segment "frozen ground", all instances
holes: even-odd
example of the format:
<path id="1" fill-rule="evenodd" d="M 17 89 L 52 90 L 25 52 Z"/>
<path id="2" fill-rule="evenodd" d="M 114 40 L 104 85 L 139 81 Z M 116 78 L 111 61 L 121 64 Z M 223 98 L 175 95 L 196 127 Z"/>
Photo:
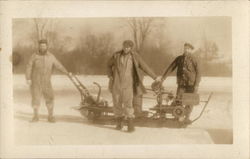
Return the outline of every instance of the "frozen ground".
<path id="1" fill-rule="evenodd" d="M 47 144 L 56 145 L 60 144 L 67 145 L 86 145 L 93 144 L 97 145 L 116 144 L 209 144 L 213 143 L 218 144 L 231 144 L 233 140 L 232 121 L 232 78 L 203 77 L 199 89 L 201 100 L 206 100 L 210 92 L 214 93 L 212 98 L 207 108 L 202 117 L 187 128 L 175 128 L 172 123 L 166 122 L 163 124 L 156 123 L 159 121 L 146 121 L 137 125 L 136 132 L 131 134 L 119 131 L 113 129 L 114 125 L 109 123 L 97 124 L 91 123 L 81 116 L 79 112 L 75 111 L 71 107 L 79 105 L 80 99 L 79 93 L 67 77 L 58 75 L 54 75 L 52 79 L 56 99 L 55 102 L 55 114 L 58 122 L 52 124 L 47 122 L 47 112 L 46 108 L 43 104 L 40 109 L 40 121 L 37 123 L 29 123 L 32 116 L 32 110 L 30 106 L 30 94 L 23 75 L 14 75 L 13 84 L 14 88 L 13 92 L 14 98 L 15 120 L 15 140 L 17 144 L 35 144 L 42 145 Z M 97 93 L 97 88 L 91 83 L 97 82 L 103 86 L 102 96 L 109 100 L 110 105 L 112 105 L 111 95 L 107 90 L 108 79 L 104 76 L 79 76 L 82 83 L 93 93 Z M 169 77 L 164 83 L 166 89 L 176 91 L 176 86 L 175 77 Z M 155 100 L 144 99 L 143 109 L 147 110 L 155 104 Z M 192 118 L 196 117 L 200 111 L 203 105 L 194 108 Z M 149 88 L 152 80 L 146 77 L 144 80 L 145 85 Z M 144 96 L 153 96 L 150 92 Z"/>

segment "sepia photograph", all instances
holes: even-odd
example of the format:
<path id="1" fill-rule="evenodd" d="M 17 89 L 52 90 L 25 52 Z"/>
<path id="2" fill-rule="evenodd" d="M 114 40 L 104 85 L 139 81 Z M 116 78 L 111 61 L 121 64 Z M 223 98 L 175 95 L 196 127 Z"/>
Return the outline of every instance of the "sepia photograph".
<path id="1" fill-rule="evenodd" d="M 238 158 L 247 159 L 249 155 L 249 39 L 248 9 L 245 2 L 207 1 L 179 1 L 45 1 L 25 1 L 21 2 L 0 2 L 0 37 L 1 106 L 0 157 L 7 158 L 210 158 Z"/>
<path id="2" fill-rule="evenodd" d="M 125 17 L 123 18 L 53 18 L 13 19 L 12 24 L 13 34 L 13 92 L 15 115 L 15 143 L 20 144 L 56 144 L 168 144 L 233 144 L 232 113 L 232 81 L 231 18 L 225 17 L 139 17 Z"/>

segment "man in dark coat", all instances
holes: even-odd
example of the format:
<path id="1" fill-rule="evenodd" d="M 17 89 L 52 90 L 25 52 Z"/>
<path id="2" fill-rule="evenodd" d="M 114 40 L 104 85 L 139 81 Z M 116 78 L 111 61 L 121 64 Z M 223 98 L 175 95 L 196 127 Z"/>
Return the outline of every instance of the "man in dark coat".
<path id="1" fill-rule="evenodd" d="M 42 97 L 42 95 L 45 99 L 46 104 L 48 111 L 48 121 L 51 122 L 55 122 L 55 119 L 53 115 L 54 101 L 54 96 L 52 87 L 51 82 L 51 75 L 54 68 L 55 68 L 64 73 L 64 74 L 68 74 L 67 70 L 61 64 L 54 56 L 53 54 L 48 51 L 47 42 L 48 41 L 43 39 L 39 41 L 39 51 L 33 54 L 30 59 L 27 65 L 26 74 L 26 79 L 28 84 L 30 85 L 32 98 L 32 106 L 34 111 L 34 115 L 32 119 L 32 122 L 37 122 L 39 119 L 38 114 L 38 110 L 40 105 L 40 101 Z"/>
<path id="2" fill-rule="evenodd" d="M 114 113 L 117 122 L 116 129 L 121 130 L 122 128 L 122 122 L 124 118 L 128 120 L 128 132 L 134 131 L 133 119 L 134 117 L 133 96 L 142 94 L 147 91 L 143 85 L 142 77 L 139 71 L 141 69 L 152 78 L 156 80 L 160 81 L 160 78 L 157 78 L 155 74 L 147 65 L 142 59 L 136 52 L 132 51 L 133 46 L 133 42 L 131 40 L 127 40 L 123 42 L 123 49 L 115 53 L 111 58 L 108 63 L 108 76 L 110 80 L 109 84 L 109 88 L 112 94 L 114 109 Z"/>
<path id="3" fill-rule="evenodd" d="M 163 81 L 165 80 L 167 76 L 177 68 L 177 86 L 178 84 L 177 93 L 177 99 L 181 99 L 183 93 L 196 93 L 198 90 L 199 84 L 201 79 L 201 75 L 199 62 L 192 54 L 192 50 L 195 48 L 190 44 L 185 42 L 184 47 L 184 53 L 176 58 L 170 65 L 166 70 L 163 75 L 162 80 Z M 189 118 L 193 108 L 193 106 L 189 105 L 185 107 L 187 112 L 186 114 L 184 123 L 188 124 L 190 123 L 190 119 Z"/>

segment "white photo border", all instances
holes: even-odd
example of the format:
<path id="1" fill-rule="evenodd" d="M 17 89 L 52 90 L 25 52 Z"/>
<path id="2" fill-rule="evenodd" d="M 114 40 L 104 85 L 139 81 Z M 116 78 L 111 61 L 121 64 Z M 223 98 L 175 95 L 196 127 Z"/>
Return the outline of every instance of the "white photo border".
<path id="1" fill-rule="evenodd" d="M 0 57 L 1 79 L 1 152 L 1 157 L 22 158 L 47 158 L 51 157 L 62 158 L 99 158 L 103 157 L 108 158 L 128 158 L 132 157 L 157 158 L 249 158 L 249 47 L 248 2 L 246 1 L 91 1 L 2 1 L 0 4 L 0 25 L 1 33 L 0 42 L 2 48 Z M 10 59 L 12 51 L 12 18 L 60 18 L 107 17 L 190 17 L 193 16 L 198 17 L 223 16 L 232 17 L 232 42 L 233 76 L 233 144 L 229 145 L 218 145 L 214 144 L 208 145 L 190 144 L 182 145 L 125 145 L 121 146 L 117 145 L 101 146 L 96 145 L 90 146 L 76 146 L 72 145 L 68 146 L 19 146 L 15 145 L 14 140 L 13 101 L 12 66 Z"/>

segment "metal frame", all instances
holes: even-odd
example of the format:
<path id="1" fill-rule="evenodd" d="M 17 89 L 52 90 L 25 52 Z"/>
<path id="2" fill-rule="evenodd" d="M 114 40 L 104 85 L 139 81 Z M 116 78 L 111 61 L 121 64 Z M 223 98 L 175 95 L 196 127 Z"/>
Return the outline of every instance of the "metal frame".
<path id="1" fill-rule="evenodd" d="M 83 115 L 86 117 L 90 120 L 94 120 L 98 118 L 103 115 L 106 116 L 110 113 L 113 113 L 113 110 L 111 106 L 108 106 L 108 102 L 105 100 L 100 100 L 101 92 L 101 87 L 98 83 L 94 82 L 93 84 L 97 85 L 98 89 L 98 94 L 96 99 L 91 95 L 89 91 L 81 82 L 76 75 L 70 75 L 68 76 L 74 85 L 80 93 L 81 97 L 81 101 L 80 106 L 78 109 L 81 113 Z M 156 94 L 156 98 L 144 97 L 147 98 L 157 100 L 157 106 L 154 107 L 149 110 L 154 111 L 156 112 L 153 112 L 147 111 L 147 114 L 153 114 L 150 116 L 146 118 L 160 119 L 158 118 L 163 119 L 163 118 L 167 119 L 165 114 L 171 114 L 177 118 L 178 120 L 178 114 L 174 115 L 173 111 L 179 109 L 185 113 L 184 107 L 185 106 L 181 104 L 181 100 L 178 100 L 174 97 L 172 92 L 166 91 L 164 89 L 161 85 L 158 90 L 146 89 L 152 91 Z M 205 101 L 201 101 L 198 103 L 205 103 L 201 112 L 200 113 L 198 117 L 197 117 L 193 120 L 190 122 L 192 123 L 196 121 L 201 117 L 205 110 L 211 98 L 213 93 L 210 93 L 208 99 Z M 165 94 L 166 94 L 171 97 L 172 97 L 175 103 L 170 105 L 163 105 L 163 97 L 161 97 Z M 183 116 L 183 114 L 182 113 L 179 117 Z"/>

